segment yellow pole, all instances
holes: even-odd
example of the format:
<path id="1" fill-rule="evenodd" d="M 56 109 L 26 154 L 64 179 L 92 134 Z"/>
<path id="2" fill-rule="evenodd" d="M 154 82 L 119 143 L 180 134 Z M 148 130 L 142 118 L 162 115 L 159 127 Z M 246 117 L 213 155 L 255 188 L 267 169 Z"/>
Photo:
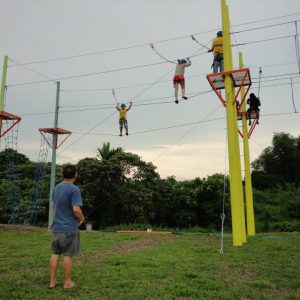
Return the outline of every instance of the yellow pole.
<path id="1" fill-rule="evenodd" d="M 6 84 L 7 70 L 8 60 L 8 56 L 4 56 L 3 70 L 2 77 L 1 87 L 0 96 L 0 111 L 3 111 L 4 109 L 4 99 Z"/>
<path id="2" fill-rule="evenodd" d="M 248 136 L 247 119 L 245 114 L 243 114 L 242 117 L 243 136 L 244 156 L 245 178 L 245 186 L 246 202 L 246 206 L 247 232 L 249 236 L 255 236 L 255 225 L 254 216 L 253 201 L 252 186 L 252 182 L 250 168 L 250 156 Z M 239 51 L 239 67 L 243 69 L 243 54 Z M 242 108 L 242 112 L 246 114 L 246 101 L 243 102 Z M 245 89 L 246 88 L 242 87 L 241 92 L 241 101 L 243 98 L 245 93 Z"/>
<path id="3" fill-rule="evenodd" d="M 0 94 L 0 112 L 4 111 L 4 104 L 5 92 L 6 84 L 7 70 L 8 60 L 8 56 L 4 56 L 3 70 L 2 74 L 2 78 Z M 1 136 L 2 126 L 2 120 L 0 117 L 0 134 Z"/>
<path id="4" fill-rule="evenodd" d="M 239 219 L 241 232 L 242 240 L 243 243 L 246 243 L 246 235 L 245 216 L 244 197 L 242 181 L 241 163 L 240 160 L 240 149 L 238 131 L 237 112 L 236 105 L 233 105 L 234 114 L 233 115 L 233 122 L 235 129 L 235 130 L 236 135 L 234 140 L 236 144 L 237 153 L 236 156 L 238 166 L 239 174 L 240 174 L 237 179 L 238 183 L 238 192 L 239 194 L 238 201 Z M 233 67 L 232 50 L 231 44 L 231 40 L 230 43 L 230 68 L 232 71 Z M 226 6 L 226 18 L 229 25 L 229 29 L 230 31 L 230 26 L 229 9 L 227 4 Z M 235 97 L 235 89 L 233 85 L 232 86 L 232 92 Z"/>
<path id="5" fill-rule="evenodd" d="M 242 236 L 240 212 L 239 197 L 239 184 L 241 184 L 241 179 L 239 183 L 239 178 L 241 178 L 240 156 L 238 144 L 237 127 L 233 124 L 237 122 L 236 115 L 232 103 L 234 99 L 234 92 L 232 79 L 230 75 L 225 75 L 225 79 L 226 113 L 227 124 L 228 146 L 229 167 L 230 183 L 231 205 L 232 224 L 233 246 L 242 246 L 243 241 Z M 231 44 L 229 20 L 227 12 L 226 0 L 221 0 L 222 14 L 223 47 L 224 51 L 224 71 L 230 71 L 232 58 L 231 55 Z"/>

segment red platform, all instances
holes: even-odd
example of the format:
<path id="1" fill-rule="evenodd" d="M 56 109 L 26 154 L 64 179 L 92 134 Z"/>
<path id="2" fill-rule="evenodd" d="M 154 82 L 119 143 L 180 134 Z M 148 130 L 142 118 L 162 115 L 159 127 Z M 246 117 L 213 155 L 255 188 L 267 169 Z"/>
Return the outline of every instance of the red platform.
<path id="1" fill-rule="evenodd" d="M 2 120 L 8 120 L 12 121 L 12 123 L 2 134 L 2 131 L 0 137 L 2 137 L 15 126 L 20 122 L 22 118 L 18 116 L 17 116 L 5 111 L 0 111 L 0 117 L 1 129 L 2 127 Z"/>
<path id="2" fill-rule="evenodd" d="M 238 117 L 237 115 L 238 120 L 242 120 L 242 114 L 246 114 L 248 120 L 247 112 L 240 112 L 242 106 L 246 98 L 252 84 L 251 79 L 250 72 L 249 68 L 243 68 L 241 69 L 235 70 L 218 73 L 209 74 L 206 76 L 208 81 L 222 103 L 225 108 L 226 106 L 226 101 L 221 94 L 219 90 L 225 89 L 225 76 L 229 74 L 232 79 L 233 85 L 237 89 L 232 105 L 236 105 L 236 102 L 240 93 L 242 86 L 246 87 L 244 95 L 241 100 L 237 108 Z M 256 113 L 251 113 L 250 118 L 253 119 L 251 126 L 248 131 L 248 137 L 249 139 L 257 123 Z M 243 138 L 243 135 L 239 129 L 239 133 Z"/>
<path id="3" fill-rule="evenodd" d="M 251 80 L 250 72 L 249 68 L 244 68 L 242 69 L 234 70 L 225 72 L 209 74 L 206 76 L 211 86 L 224 106 L 225 108 L 226 106 L 226 102 L 225 100 L 220 93 L 219 90 L 224 89 L 225 89 L 225 77 L 226 75 L 230 75 L 232 79 L 234 87 L 238 89 L 235 96 L 234 100 L 232 104 L 234 105 L 240 93 L 242 85 L 243 86 L 247 86 L 244 97 L 243 97 L 239 106 L 239 108 L 240 108 L 245 100 L 245 99 L 250 88 L 252 83 Z"/>
<path id="4" fill-rule="evenodd" d="M 71 134 L 73 132 L 60 128 L 40 128 L 39 130 L 42 135 L 50 147 L 52 148 L 52 144 L 50 140 L 49 140 L 45 134 L 47 133 L 53 135 L 57 135 L 56 144 L 55 148 L 58 149 L 65 141 Z M 58 145 L 58 135 L 68 135 L 61 141 Z"/>

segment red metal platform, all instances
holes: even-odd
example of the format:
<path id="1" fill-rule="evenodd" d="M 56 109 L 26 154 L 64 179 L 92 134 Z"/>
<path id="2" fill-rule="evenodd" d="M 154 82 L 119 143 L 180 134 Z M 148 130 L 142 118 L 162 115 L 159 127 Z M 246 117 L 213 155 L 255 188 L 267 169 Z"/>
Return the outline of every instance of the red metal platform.
<path id="1" fill-rule="evenodd" d="M 2 137 L 15 126 L 20 122 L 22 118 L 21 117 L 10 113 L 5 111 L 0 111 L 0 125 L 2 130 L 2 120 L 11 121 L 12 121 L 12 123 L 4 132 L 0 132 L 0 137 Z"/>
<path id="2" fill-rule="evenodd" d="M 250 138 L 254 129 L 257 124 L 258 119 L 257 118 L 257 113 L 255 112 L 251 112 L 250 115 L 250 119 L 254 121 L 251 122 L 250 128 L 248 130 L 248 139 Z M 238 112 L 237 117 L 238 120 L 242 120 L 242 116 L 245 115 L 246 115 L 246 119 L 249 120 L 249 116 L 247 112 Z M 243 138 L 243 134 L 238 128 L 239 135 Z"/>
<path id="3" fill-rule="evenodd" d="M 241 112 L 241 108 L 246 98 L 252 84 L 251 79 L 250 72 L 249 68 L 244 68 L 235 70 L 218 73 L 209 74 L 206 76 L 208 81 L 220 100 L 224 107 L 226 107 L 226 101 L 221 94 L 219 90 L 225 89 L 225 76 L 229 74 L 232 79 L 233 85 L 237 89 L 232 105 L 236 105 L 236 102 L 240 93 L 242 86 L 246 86 L 245 93 L 237 107 L 237 119 L 242 121 L 242 115 L 246 113 L 246 118 L 248 119 L 247 112 Z M 251 126 L 248 131 L 248 137 L 249 139 L 257 123 L 257 117 L 256 113 L 251 113 L 250 119 L 253 119 Z M 243 133 L 239 130 L 240 137 L 243 137 Z"/>
<path id="4" fill-rule="evenodd" d="M 66 140 L 71 134 L 72 132 L 62 128 L 40 128 L 39 130 L 42 135 L 50 147 L 52 148 L 52 142 L 47 138 L 46 133 L 57 136 L 56 141 L 56 149 L 58 149 Z M 58 145 L 58 135 L 68 135 L 61 141 Z"/>
<path id="5" fill-rule="evenodd" d="M 224 89 L 225 89 L 225 77 L 226 75 L 230 75 L 232 79 L 234 87 L 238 89 L 235 95 L 235 96 L 234 100 L 232 104 L 234 105 L 240 93 L 241 88 L 242 86 L 246 86 L 247 87 L 245 93 L 245 94 L 239 105 L 239 109 L 241 107 L 245 99 L 250 88 L 252 83 L 251 80 L 250 72 L 249 68 L 244 68 L 242 69 L 241 69 L 229 71 L 218 73 L 209 74 L 206 76 L 211 86 L 224 106 L 225 108 L 226 106 L 226 102 L 225 100 L 220 93 L 219 90 Z"/>

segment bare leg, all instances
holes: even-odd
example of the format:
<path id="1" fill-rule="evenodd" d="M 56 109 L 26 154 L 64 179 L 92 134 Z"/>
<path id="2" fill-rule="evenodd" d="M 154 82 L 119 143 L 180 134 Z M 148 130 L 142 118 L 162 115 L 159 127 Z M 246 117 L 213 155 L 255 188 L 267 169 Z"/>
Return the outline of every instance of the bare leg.
<path id="1" fill-rule="evenodd" d="M 122 128 L 124 127 L 120 126 L 120 136 L 122 136 Z"/>
<path id="2" fill-rule="evenodd" d="M 56 273 L 58 264 L 59 256 L 60 255 L 52 254 L 51 258 L 50 259 L 49 270 L 50 268 L 50 280 L 49 287 L 51 288 L 55 287 L 56 283 Z"/>
<path id="3" fill-rule="evenodd" d="M 185 83 L 184 82 L 180 82 L 180 84 L 182 92 L 182 98 L 187 99 L 187 97 L 185 97 Z"/>
<path id="4" fill-rule="evenodd" d="M 71 288 L 72 286 L 71 276 L 72 268 L 72 257 L 70 256 L 64 256 L 63 260 L 63 264 L 65 279 L 64 288 Z"/>
<path id="5" fill-rule="evenodd" d="M 176 82 L 174 86 L 175 90 L 174 91 L 175 99 L 175 103 L 178 103 L 178 82 Z"/>
<path id="6" fill-rule="evenodd" d="M 128 126 L 125 126 L 126 135 L 128 135 Z"/>

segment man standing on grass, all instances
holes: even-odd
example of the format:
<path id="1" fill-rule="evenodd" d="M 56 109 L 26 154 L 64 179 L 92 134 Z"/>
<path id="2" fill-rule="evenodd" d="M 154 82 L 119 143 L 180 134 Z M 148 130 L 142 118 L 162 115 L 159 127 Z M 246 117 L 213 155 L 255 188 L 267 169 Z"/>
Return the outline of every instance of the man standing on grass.
<path id="1" fill-rule="evenodd" d="M 53 193 L 52 212 L 53 220 L 51 228 L 53 234 L 52 247 L 52 255 L 50 259 L 50 281 L 49 288 L 54 288 L 57 286 L 56 275 L 57 268 L 60 255 L 64 254 L 63 263 L 64 273 L 65 277 L 64 288 L 68 289 L 73 287 L 74 285 L 71 279 L 72 265 L 72 257 L 80 252 L 80 246 L 79 227 L 84 221 L 84 216 L 81 209 L 82 203 L 81 193 L 79 188 L 73 184 L 77 177 L 77 172 L 75 167 L 71 165 L 66 165 L 63 170 L 63 181 L 54 188 Z"/>

